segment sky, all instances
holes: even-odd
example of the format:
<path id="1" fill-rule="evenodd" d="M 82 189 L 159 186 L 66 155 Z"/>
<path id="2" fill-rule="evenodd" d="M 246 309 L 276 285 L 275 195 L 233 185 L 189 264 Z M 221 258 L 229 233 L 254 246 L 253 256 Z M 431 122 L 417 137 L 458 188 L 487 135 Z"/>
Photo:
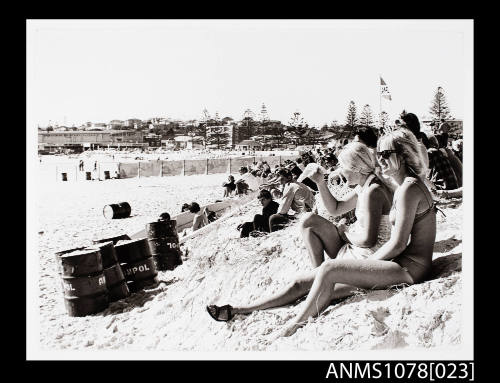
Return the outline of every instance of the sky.
<path id="1" fill-rule="evenodd" d="M 394 119 L 404 109 L 420 116 L 426 115 L 438 86 L 442 86 L 453 117 L 463 119 L 467 98 L 465 94 L 470 76 L 472 20 L 27 20 L 27 110 L 28 124 L 46 126 L 49 122 L 77 126 L 85 122 L 108 122 L 113 119 L 164 117 L 179 119 L 200 119 L 205 107 L 213 117 L 217 111 L 221 118 L 227 116 L 240 120 L 248 107 L 258 115 L 264 102 L 270 118 L 286 123 L 297 110 L 310 126 L 321 126 L 334 120 L 344 124 L 349 101 L 355 101 L 359 113 L 365 104 L 369 104 L 374 114 L 378 114 L 380 107 L 380 76 L 385 80 L 393 101 L 382 101 L 382 108 Z"/>

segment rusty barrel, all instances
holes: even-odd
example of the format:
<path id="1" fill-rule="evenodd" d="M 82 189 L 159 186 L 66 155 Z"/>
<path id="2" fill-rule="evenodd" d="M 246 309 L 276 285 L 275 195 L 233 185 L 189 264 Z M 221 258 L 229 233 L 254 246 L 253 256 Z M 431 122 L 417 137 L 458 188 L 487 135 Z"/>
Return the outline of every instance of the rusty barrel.
<path id="1" fill-rule="evenodd" d="M 90 248 L 95 248 L 100 250 L 103 268 L 103 273 L 105 277 L 107 290 L 108 290 L 109 302 L 113 302 L 128 297 L 130 293 L 128 286 L 121 267 L 118 261 L 114 247 L 114 243 L 110 241 L 96 244 Z"/>
<path id="2" fill-rule="evenodd" d="M 157 272 L 156 266 L 153 259 L 146 239 L 142 238 L 143 239 L 129 240 L 123 240 L 118 242 L 115 247 L 116 255 L 120 264 L 127 282 L 130 292 L 136 292 L 141 290 L 145 287 L 156 287 L 158 283 Z"/>
<path id="3" fill-rule="evenodd" d="M 104 179 L 110 179 L 110 171 L 106 170 L 105 172 L 104 170 Z"/>
<path id="4" fill-rule="evenodd" d="M 175 220 L 158 220 L 157 222 L 153 222 L 146 224 L 146 233 L 148 237 L 148 243 L 150 251 L 155 261 L 157 269 L 162 271 L 167 270 L 172 270 L 179 265 L 182 264 L 181 254 Z"/>
<path id="5" fill-rule="evenodd" d="M 86 180 L 91 180 L 92 179 L 91 174 L 92 173 L 87 171 L 86 174 Z"/>
<path id="6" fill-rule="evenodd" d="M 130 216 L 131 211 L 131 207 L 129 203 L 127 202 L 123 202 L 116 204 L 112 204 L 106 205 L 103 209 L 103 214 L 105 218 L 110 219 L 117 219 L 126 218 Z"/>
<path id="7" fill-rule="evenodd" d="M 62 174 L 61 172 L 62 180 L 63 181 L 67 181 L 67 173 L 63 172 Z"/>
<path id="8" fill-rule="evenodd" d="M 79 249 L 66 250 L 56 253 L 56 257 L 59 273 L 62 279 L 62 284 L 66 309 L 69 315 L 79 317 L 99 312 L 107 308 L 109 304 L 107 287 L 106 286 L 106 279 L 104 275 L 101 254 L 99 249 Z"/>

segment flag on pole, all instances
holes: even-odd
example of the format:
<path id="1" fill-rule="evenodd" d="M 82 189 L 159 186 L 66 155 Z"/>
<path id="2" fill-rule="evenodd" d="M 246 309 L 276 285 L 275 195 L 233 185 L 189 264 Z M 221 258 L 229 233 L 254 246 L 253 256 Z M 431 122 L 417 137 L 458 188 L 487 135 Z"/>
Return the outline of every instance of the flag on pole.
<path id="1" fill-rule="evenodd" d="M 385 82 L 382 78 L 383 77 L 380 77 L 381 95 L 381 97 L 383 97 L 389 100 L 392 100 L 391 95 Z"/>

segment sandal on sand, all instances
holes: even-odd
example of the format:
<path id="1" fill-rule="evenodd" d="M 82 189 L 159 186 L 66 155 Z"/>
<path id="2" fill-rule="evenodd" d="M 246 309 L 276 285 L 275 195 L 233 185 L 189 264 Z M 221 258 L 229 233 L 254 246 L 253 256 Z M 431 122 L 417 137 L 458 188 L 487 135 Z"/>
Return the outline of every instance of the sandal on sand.
<path id="1" fill-rule="evenodd" d="M 206 307 L 207 311 L 214 320 L 219 321 L 228 321 L 232 319 L 234 315 L 233 314 L 231 310 L 232 306 L 228 305 L 220 306 L 220 307 L 215 305 L 211 305 Z M 226 315 L 221 315 L 221 314 L 225 314 Z"/>

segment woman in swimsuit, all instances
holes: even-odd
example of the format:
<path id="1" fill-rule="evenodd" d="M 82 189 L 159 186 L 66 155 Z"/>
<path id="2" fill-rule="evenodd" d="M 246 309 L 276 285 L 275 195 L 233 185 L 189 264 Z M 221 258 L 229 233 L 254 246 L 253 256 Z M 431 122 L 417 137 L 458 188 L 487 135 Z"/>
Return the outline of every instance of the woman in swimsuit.
<path id="1" fill-rule="evenodd" d="M 318 185 L 319 193 L 325 207 L 332 216 L 339 216 L 355 208 L 357 220 L 355 224 L 347 227 L 343 224 L 336 225 L 318 214 L 308 213 L 303 218 L 301 222 L 301 232 L 313 266 L 318 267 L 324 260 L 324 252 L 332 259 L 365 259 L 370 256 L 390 238 L 390 227 L 389 216 L 392 200 L 392 190 L 375 174 L 376 158 L 368 146 L 359 142 L 352 142 L 343 149 L 338 158 L 340 172 L 346 179 L 348 185 L 359 185 L 341 200 L 337 200 L 331 193 L 322 173 L 318 170 L 308 177 Z"/>
<path id="2" fill-rule="evenodd" d="M 416 138 L 408 129 L 404 128 L 388 132 L 378 140 L 377 156 L 383 172 L 399 185 L 395 192 L 390 218 L 393 226 L 390 239 L 370 257 L 364 260 L 350 259 L 328 259 L 321 266 L 296 279 L 278 294 L 246 306 L 236 306 L 226 305 L 221 307 L 213 305 L 206 307 L 209 313 L 215 320 L 228 321 L 236 314 L 248 314 L 256 310 L 282 306 L 293 302 L 307 294 L 307 297 L 299 313 L 281 335 L 290 336 L 300 327 L 304 325 L 309 317 L 319 315 L 333 300 L 341 297 L 335 288 L 335 284 L 345 284 L 365 289 L 383 289 L 390 286 L 404 283 L 410 285 L 422 281 L 431 268 L 433 248 L 436 232 L 436 209 L 429 191 L 424 185 L 422 179 L 423 166 Z"/>

